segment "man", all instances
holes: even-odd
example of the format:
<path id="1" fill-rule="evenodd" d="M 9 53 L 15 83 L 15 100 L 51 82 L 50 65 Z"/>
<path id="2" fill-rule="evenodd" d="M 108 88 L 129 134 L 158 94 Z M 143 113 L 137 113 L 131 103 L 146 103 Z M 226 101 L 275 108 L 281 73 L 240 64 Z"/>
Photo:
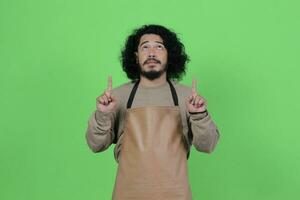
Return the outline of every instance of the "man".
<path id="1" fill-rule="evenodd" d="M 111 76 L 108 80 L 108 86 L 105 92 L 96 99 L 97 110 L 90 116 L 86 137 L 89 146 L 93 152 L 101 152 L 108 148 L 112 143 L 116 144 L 114 150 L 114 156 L 119 165 L 112 200 L 150 199 L 187 200 L 192 199 L 188 178 L 187 163 L 191 144 L 199 151 L 209 153 L 213 151 L 219 138 L 219 132 L 206 107 L 206 100 L 196 92 L 196 80 L 190 88 L 177 82 L 185 72 L 185 65 L 189 60 L 184 50 L 184 45 L 180 42 L 175 33 L 160 25 L 146 25 L 136 30 L 127 39 L 121 58 L 123 69 L 132 81 L 113 89 Z"/>

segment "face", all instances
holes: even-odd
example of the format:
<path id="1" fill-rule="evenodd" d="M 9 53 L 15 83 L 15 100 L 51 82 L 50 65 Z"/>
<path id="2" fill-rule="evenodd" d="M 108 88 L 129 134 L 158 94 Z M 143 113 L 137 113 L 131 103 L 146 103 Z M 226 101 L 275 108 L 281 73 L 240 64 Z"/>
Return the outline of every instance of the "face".
<path id="1" fill-rule="evenodd" d="M 163 42 L 162 38 L 158 35 L 154 34 L 144 34 L 140 39 L 140 41 L 138 47 L 138 51 L 134 54 L 136 54 L 136 58 L 141 70 L 141 75 L 144 75 L 146 78 L 153 79 L 160 77 L 166 70 L 167 60 L 167 50 L 164 45 Z"/>

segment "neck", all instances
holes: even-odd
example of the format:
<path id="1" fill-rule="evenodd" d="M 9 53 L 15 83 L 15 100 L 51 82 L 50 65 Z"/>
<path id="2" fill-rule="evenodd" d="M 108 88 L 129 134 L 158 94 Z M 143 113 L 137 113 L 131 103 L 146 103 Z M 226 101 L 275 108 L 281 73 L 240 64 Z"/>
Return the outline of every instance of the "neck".
<path id="1" fill-rule="evenodd" d="M 150 80 L 144 77 L 145 76 L 140 76 L 140 83 L 142 86 L 149 87 L 154 87 L 162 85 L 166 83 L 167 81 L 166 77 L 166 73 L 163 73 L 160 77 L 153 80 Z"/>

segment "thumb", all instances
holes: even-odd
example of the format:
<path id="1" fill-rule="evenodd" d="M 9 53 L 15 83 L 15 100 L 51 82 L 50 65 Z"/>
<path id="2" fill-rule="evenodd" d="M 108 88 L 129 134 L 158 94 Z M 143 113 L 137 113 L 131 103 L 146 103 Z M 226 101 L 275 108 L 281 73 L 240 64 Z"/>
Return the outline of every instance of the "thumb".
<path id="1" fill-rule="evenodd" d="M 194 97 L 193 95 L 189 95 L 186 99 L 187 104 L 188 103 L 191 103 L 193 101 Z"/>
<path id="2" fill-rule="evenodd" d="M 110 96 L 111 102 L 116 102 L 116 97 L 112 95 Z"/>

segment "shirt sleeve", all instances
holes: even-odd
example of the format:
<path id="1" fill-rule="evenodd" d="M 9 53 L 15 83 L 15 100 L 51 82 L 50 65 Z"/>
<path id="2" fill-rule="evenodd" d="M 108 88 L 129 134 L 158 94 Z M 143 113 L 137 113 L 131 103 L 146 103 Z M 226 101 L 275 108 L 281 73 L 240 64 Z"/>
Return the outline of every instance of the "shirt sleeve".
<path id="1" fill-rule="evenodd" d="M 105 113 L 97 110 L 93 112 L 88 121 L 88 127 L 86 131 L 86 137 L 87 143 L 90 149 L 94 152 L 100 152 L 106 150 L 113 142 L 115 135 L 114 130 L 115 116 L 116 116 L 115 112 L 113 112 Z"/>
<path id="2" fill-rule="evenodd" d="M 192 114 L 188 113 L 189 125 L 190 130 L 191 128 L 192 136 L 192 143 L 196 150 L 203 152 L 210 153 L 214 150 L 218 141 L 220 136 L 219 133 L 218 129 L 216 125 L 213 121 L 209 112 L 207 111 L 208 112 L 200 113 L 196 113 Z"/>

